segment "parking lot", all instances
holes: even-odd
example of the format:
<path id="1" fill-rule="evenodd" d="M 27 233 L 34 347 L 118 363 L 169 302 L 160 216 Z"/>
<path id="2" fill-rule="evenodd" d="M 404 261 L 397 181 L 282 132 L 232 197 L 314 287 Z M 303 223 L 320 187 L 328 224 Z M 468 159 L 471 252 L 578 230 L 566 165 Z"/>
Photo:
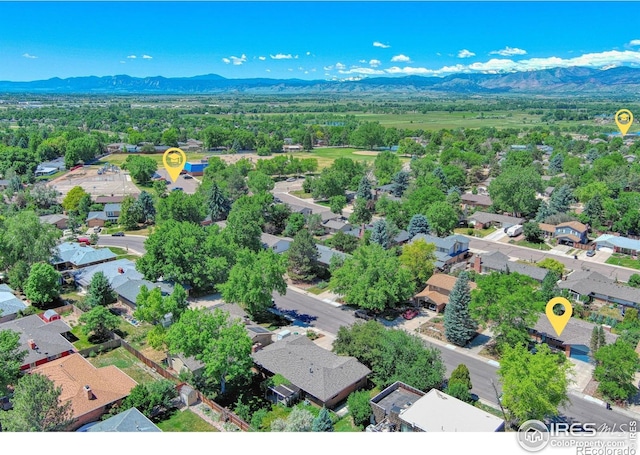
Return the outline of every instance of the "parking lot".
<path id="1" fill-rule="evenodd" d="M 61 193 L 61 199 L 75 186 L 80 186 L 93 197 L 102 195 L 106 196 L 113 195 L 137 195 L 141 191 L 133 182 L 130 175 L 117 168 L 116 171 L 109 171 L 100 175 L 98 171 L 103 166 L 85 166 L 68 173 L 48 183 L 48 184 Z"/>
<path id="2" fill-rule="evenodd" d="M 170 191 L 175 188 L 182 188 L 185 193 L 190 194 L 194 194 L 199 186 L 199 181 L 202 177 L 189 178 L 185 178 L 184 174 L 179 176 L 175 183 L 171 181 L 167 171 L 162 167 L 158 167 L 157 173 L 163 177 L 170 182 L 167 186 L 167 190 Z"/>

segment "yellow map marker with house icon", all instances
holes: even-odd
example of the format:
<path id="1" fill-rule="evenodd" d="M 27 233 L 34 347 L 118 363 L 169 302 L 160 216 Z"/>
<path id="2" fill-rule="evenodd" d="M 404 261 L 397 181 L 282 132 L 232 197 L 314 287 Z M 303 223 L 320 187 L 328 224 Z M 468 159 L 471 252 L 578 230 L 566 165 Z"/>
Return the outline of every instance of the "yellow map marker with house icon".
<path id="1" fill-rule="evenodd" d="M 179 176 L 181 172 L 184 168 L 186 163 L 186 154 L 179 148 L 173 147 L 175 148 L 170 148 L 164 152 L 163 158 L 163 162 L 164 166 L 172 180 L 175 183 Z"/>
<path id="2" fill-rule="evenodd" d="M 627 109 L 620 109 L 615 115 L 615 121 L 622 134 L 622 136 L 626 135 L 628 131 L 633 123 L 634 118 L 632 112 Z"/>
<path id="3" fill-rule="evenodd" d="M 565 297 L 555 297 L 548 301 L 545 311 L 546 315 L 555 331 L 558 336 L 560 336 L 572 315 L 572 305 Z M 564 312 L 561 316 L 554 313 L 554 307 L 559 304 L 564 307 Z"/>

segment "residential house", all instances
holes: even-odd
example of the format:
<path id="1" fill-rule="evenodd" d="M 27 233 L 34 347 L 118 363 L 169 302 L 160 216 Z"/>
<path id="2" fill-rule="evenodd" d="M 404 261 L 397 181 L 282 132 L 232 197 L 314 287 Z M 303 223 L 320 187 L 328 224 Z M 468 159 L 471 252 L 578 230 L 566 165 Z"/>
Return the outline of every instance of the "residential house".
<path id="1" fill-rule="evenodd" d="M 326 221 L 338 219 L 342 219 L 347 220 L 340 214 L 336 214 L 330 211 L 319 212 L 320 216 L 321 214 L 321 219 L 322 223 L 325 223 Z"/>
<path id="2" fill-rule="evenodd" d="M 114 405 L 119 404 L 130 392 L 137 383 L 131 378 L 114 365 L 97 368 L 80 354 L 75 353 L 66 357 L 55 360 L 33 369 L 32 373 L 42 374 L 52 380 L 56 387 L 62 387 L 60 399 L 62 403 L 71 403 L 72 414 L 74 421 L 67 430 L 74 430 L 85 424 L 96 421 Z"/>
<path id="3" fill-rule="evenodd" d="M 547 317 L 541 314 L 536 325 L 530 331 L 530 335 L 533 340 L 540 343 L 544 342 L 554 349 L 565 353 L 566 356 L 580 360 L 585 362 L 589 362 L 590 348 L 590 342 L 593 329 L 596 325 L 590 322 L 574 318 L 570 318 L 559 336 L 552 326 Z M 618 336 L 605 329 L 604 331 L 606 344 L 611 344 L 615 342 Z"/>
<path id="4" fill-rule="evenodd" d="M 556 226 L 551 224 L 545 223 L 538 223 L 538 225 L 543 234 L 544 237 L 549 239 L 554 237 L 555 235 L 556 229 L 555 231 Z"/>
<path id="5" fill-rule="evenodd" d="M 468 217 L 468 224 L 478 229 L 483 229 L 491 226 L 495 226 L 499 228 L 503 228 L 524 223 L 526 219 L 522 218 L 479 211 L 477 211 Z"/>
<path id="6" fill-rule="evenodd" d="M 478 273 L 507 272 L 513 272 L 528 276 L 541 283 L 550 271 L 544 268 L 509 260 L 509 257 L 498 251 L 493 252 L 480 255 L 476 254 L 473 259 L 472 268 Z"/>
<path id="7" fill-rule="evenodd" d="M 479 194 L 465 193 L 461 195 L 461 203 L 463 210 L 474 209 L 484 209 L 488 208 L 492 206 L 492 200 L 489 195 Z"/>
<path id="8" fill-rule="evenodd" d="M 570 221 L 568 222 L 561 223 L 555 226 L 555 232 L 554 236 L 558 241 L 559 244 L 564 244 L 574 246 L 577 244 L 584 244 L 588 243 L 588 227 L 577 221 Z"/>
<path id="9" fill-rule="evenodd" d="M 409 243 L 413 243 L 419 239 L 423 239 L 427 243 L 433 243 L 435 246 L 435 252 L 436 260 L 435 265 L 438 269 L 443 270 L 449 269 L 451 265 L 465 260 L 469 252 L 469 239 L 461 235 L 453 235 L 443 238 L 438 237 L 427 234 L 417 234 L 411 239 Z"/>
<path id="10" fill-rule="evenodd" d="M 161 430 L 150 420 L 136 408 L 133 407 L 97 423 L 85 431 L 89 432 L 161 432 Z"/>
<path id="11" fill-rule="evenodd" d="M 311 215 L 312 213 L 312 209 L 308 207 L 302 206 L 300 205 L 287 203 L 291 211 L 291 213 L 299 213 L 305 216 Z"/>
<path id="12" fill-rule="evenodd" d="M 68 216 L 61 214 L 52 214 L 50 215 L 44 215 L 39 217 L 41 223 L 46 224 L 52 225 L 62 230 L 67 229 L 68 223 Z"/>
<path id="13" fill-rule="evenodd" d="M 106 214 L 109 221 L 117 221 L 120 215 L 121 209 L 121 204 L 119 203 L 108 203 L 104 205 L 104 211 Z"/>
<path id="14" fill-rule="evenodd" d="M 127 259 L 120 259 L 98 264 L 76 270 L 73 274 L 76 284 L 87 290 L 93 276 L 96 272 L 101 272 L 105 275 L 113 290 L 126 281 L 131 280 L 141 280 L 145 277 L 136 270 L 135 263 Z"/>
<path id="15" fill-rule="evenodd" d="M 612 252 L 626 254 L 632 256 L 638 256 L 638 252 L 640 251 L 640 240 L 633 239 L 622 236 L 607 234 L 603 234 L 592 242 L 596 245 L 596 249 L 605 252 Z"/>
<path id="16" fill-rule="evenodd" d="M 288 250 L 293 240 L 293 239 L 286 237 L 281 237 L 265 233 L 261 233 L 261 241 L 263 248 L 272 250 L 276 253 L 282 253 Z"/>
<path id="17" fill-rule="evenodd" d="M 86 221 L 88 227 L 104 227 L 106 223 L 109 219 L 104 211 L 90 211 L 87 216 Z"/>
<path id="18" fill-rule="evenodd" d="M 15 296 L 15 291 L 5 284 L 0 284 L 0 323 L 7 322 L 15 319 L 18 313 L 26 309 L 27 305 L 20 299 Z"/>
<path id="19" fill-rule="evenodd" d="M 343 219 L 331 219 L 322 223 L 326 231 L 332 234 L 339 232 L 347 233 L 349 231 L 354 227 L 350 224 L 349 224 L 347 220 Z"/>
<path id="20" fill-rule="evenodd" d="M 0 330 L 10 330 L 19 333 L 19 351 L 25 350 L 27 354 L 21 365 L 21 370 L 25 371 L 59 358 L 69 355 L 77 351 L 69 340 L 71 328 L 63 321 L 59 319 L 50 322 L 46 322 L 38 315 L 31 315 L 0 324 Z"/>
<path id="21" fill-rule="evenodd" d="M 100 204 L 121 204 L 128 195 L 113 195 L 108 196 L 97 196 L 95 199 L 95 203 Z M 129 195 L 136 199 L 140 195 L 136 194 Z"/>
<path id="22" fill-rule="evenodd" d="M 319 253 L 318 258 L 318 263 L 323 266 L 328 267 L 330 266 L 332 258 L 336 257 L 339 259 L 344 260 L 351 256 L 348 254 L 329 247 L 323 245 L 317 244 L 316 247 Z"/>
<path id="23" fill-rule="evenodd" d="M 61 270 L 77 269 L 115 260 L 117 256 L 108 248 L 100 248 L 96 249 L 83 243 L 73 242 L 64 242 L 54 248 L 53 255 L 51 261 L 52 265 L 58 270 L 63 271 Z"/>
<path id="24" fill-rule="evenodd" d="M 503 432 L 505 428 L 504 420 L 474 406 L 434 388 L 425 393 L 400 382 L 396 382 L 388 387 L 373 398 L 370 402 L 375 420 L 375 425 L 370 425 L 366 430 L 373 432 L 387 431 L 414 432 Z"/>
<path id="25" fill-rule="evenodd" d="M 300 144 L 283 144 L 283 146 L 282 151 L 286 153 L 291 152 L 298 152 L 303 151 L 303 146 Z"/>
<path id="26" fill-rule="evenodd" d="M 264 375 L 269 376 L 280 374 L 301 390 L 305 397 L 318 405 L 332 409 L 345 400 L 349 394 L 365 386 L 367 382 L 367 378 L 371 371 L 354 357 L 339 356 L 332 352 L 322 348 L 310 340 L 304 335 L 291 335 L 259 350 L 252 354 L 255 365 Z"/>
<path id="27" fill-rule="evenodd" d="M 161 282 L 154 283 L 143 279 L 128 279 L 121 284 L 113 288 L 114 292 L 116 293 L 118 301 L 126 305 L 135 310 L 137 297 L 142 287 L 145 286 L 150 291 L 156 288 L 160 288 L 162 296 L 169 296 L 173 291 L 173 286 L 167 283 Z"/>
<path id="28" fill-rule="evenodd" d="M 640 309 L 640 289 L 619 283 L 596 272 L 584 271 L 574 271 L 565 280 L 558 283 L 559 289 L 567 289 L 571 298 L 577 302 L 586 302 L 596 306 L 617 304 L 621 306 L 620 311 L 622 316 L 626 307 L 631 307 Z"/>
<path id="29" fill-rule="evenodd" d="M 441 273 L 435 273 L 427 280 L 426 287 L 419 293 L 414 296 L 414 301 L 419 304 L 424 305 L 430 310 L 440 313 L 444 311 L 445 307 L 449 300 L 449 296 L 457 280 L 457 278 L 453 276 Z M 472 290 L 477 288 L 476 283 L 470 281 L 469 286 Z"/>
<path id="30" fill-rule="evenodd" d="M 193 357 L 189 357 L 184 355 L 180 353 L 173 354 L 169 353 L 167 356 L 167 365 L 178 374 L 182 372 L 186 372 L 190 373 L 195 377 L 199 376 L 203 373 L 204 369 L 204 363 L 198 360 Z"/>
<path id="31" fill-rule="evenodd" d="M 245 327 L 254 347 L 255 351 L 263 347 L 270 345 L 273 341 L 273 332 L 261 326 L 255 325 L 246 325 Z"/>

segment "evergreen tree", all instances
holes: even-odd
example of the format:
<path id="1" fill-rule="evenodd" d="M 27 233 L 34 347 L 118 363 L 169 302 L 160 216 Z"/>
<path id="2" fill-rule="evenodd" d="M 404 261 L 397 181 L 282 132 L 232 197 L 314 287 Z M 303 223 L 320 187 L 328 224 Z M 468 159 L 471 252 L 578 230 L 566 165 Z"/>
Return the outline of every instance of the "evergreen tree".
<path id="1" fill-rule="evenodd" d="M 417 214 L 412 217 L 408 226 L 407 230 L 411 238 L 418 234 L 429 234 L 430 230 L 429 224 L 427 218 L 421 214 Z"/>
<path id="2" fill-rule="evenodd" d="M 373 197 L 371 190 L 371 185 L 366 175 L 364 175 L 360 181 L 358 187 L 356 195 L 357 199 L 371 200 Z"/>
<path id="3" fill-rule="evenodd" d="M 391 245 L 391 240 L 390 229 L 386 220 L 380 219 L 373 224 L 373 228 L 371 233 L 370 242 L 377 243 L 385 249 L 389 249 Z"/>
<path id="4" fill-rule="evenodd" d="M 604 209 L 602 203 L 602 198 L 600 194 L 596 193 L 591 199 L 587 201 L 584 207 L 583 215 L 587 217 L 588 221 L 592 226 L 597 227 L 603 225 L 604 215 Z"/>
<path id="5" fill-rule="evenodd" d="M 391 191 L 394 196 L 398 197 L 402 197 L 404 193 L 408 187 L 409 183 L 409 174 L 405 171 L 401 170 L 394 175 L 392 179 L 393 187 L 392 191 Z"/>
<path id="6" fill-rule="evenodd" d="M 545 201 L 541 201 L 536 214 L 535 220 L 539 222 L 543 222 L 549 217 L 555 214 L 553 210 Z"/>
<path id="7" fill-rule="evenodd" d="M 334 431 L 333 427 L 333 423 L 331 419 L 330 415 L 327 409 L 324 406 L 317 417 L 313 420 L 312 427 L 312 432 L 332 432 Z"/>
<path id="8" fill-rule="evenodd" d="M 295 280 L 307 281 L 311 281 L 316 277 L 319 253 L 313 238 L 308 229 L 301 229 L 295 236 L 287 253 L 288 257 L 288 272 L 290 277 Z"/>
<path id="9" fill-rule="evenodd" d="M 573 192 L 569 186 L 565 184 L 556 189 L 553 193 L 550 199 L 549 203 L 549 207 L 552 212 L 557 213 L 566 213 L 569 209 L 571 204 L 574 200 Z"/>
<path id="10" fill-rule="evenodd" d="M 447 340 L 459 346 L 464 346 L 474 337 L 477 326 L 476 322 L 471 317 L 469 311 L 469 304 L 471 301 L 471 295 L 469 283 L 469 274 L 464 270 L 459 276 L 449 296 L 449 301 L 445 308 L 444 317 L 444 321 L 445 335 Z"/>
<path id="11" fill-rule="evenodd" d="M 599 349 L 606 345 L 606 341 L 604 329 L 600 324 L 598 331 L 598 349 Z"/>
<path id="12" fill-rule="evenodd" d="M 543 280 L 539 291 L 540 295 L 540 301 L 547 302 L 554 297 L 560 292 L 557 283 L 559 279 L 559 274 L 553 271 L 549 271 Z"/>
<path id="13" fill-rule="evenodd" d="M 138 198 L 137 202 L 141 209 L 143 221 L 145 222 L 150 221 L 154 221 L 155 217 L 156 211 L 154 203 L 153 198 L 149 193 L 143 190 L 140 194 Z"/>
<path id="14" fill-rule="evenodd" d="M 93 275 L 91 280 L 85 301 L 89 307 L 95 307 L 100 305 L 104 306 L 116 302 L 116 297 L 112 289 L 110 284 L 103 272 L 99 271 Z"/>
<path id="15" fill-rule="evenodd" d="M 313 144 L 312 133 L 309 131 L 304 134 L 302 142 L 303 150 L 306 151 L 311 151 L 313 148 Z"/>
<path id="16" fill-rule="evenodd" d="M 230 202 L 216 182 L 213 182 L 210 188 L 206 191 L 205 200 L 208 212 L 213 222 L 219 221 L 225 219 L 229 213 L 231 206 Z"/>
<path id="17" fill-rule="evenodd" d="M 433 174 L 440 182 L 442 186 L 442 188 L 448 188 L 446 175 L 441 167 L 438 167 L 434 169 Z"/>
<path id="18" fill-rule="evenodd" d="M 367 200 L 358 198 L 355 202 L 353 211 L 349 218 L 349 222 L 353 224 L 365 224 L 371 222 L 372 214 L 367 205 Z"/>
<path id="19" fill-rule="evenodd" d="M 458 382 L 464 385 L 467 390 L 472 390 L 472 385 L 469 370 L 465 364 L 459 364 L 453 371 L 450 377 L 449 382 L 449 386 L 453 382 Z"/>
<path id="20" fill-rule="evenodd" d="M 563 168 L 564 160 L 564 155 L 560 153 L 557 153 L 550 159 L 548 168 L 549 172 L 551 175 L 555 175 L 561 172 L 562 172 Z"/>

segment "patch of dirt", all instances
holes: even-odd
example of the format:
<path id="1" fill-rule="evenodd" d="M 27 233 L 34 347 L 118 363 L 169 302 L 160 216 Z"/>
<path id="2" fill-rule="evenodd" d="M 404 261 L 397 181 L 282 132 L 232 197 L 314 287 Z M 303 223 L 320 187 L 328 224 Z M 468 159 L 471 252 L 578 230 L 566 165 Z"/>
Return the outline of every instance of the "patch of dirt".
<path id="1" fill-rule="evenodd" d="M 358 155 L 371 156 L 375 156 L 379 155 L 379 152 L 371 151 L 354 151 L 353 154 Z"/>
<path id="2" fill-rule="evenodd" d="M 427 322 L 421 325 L 419 329 L 420 333 L 436 339 L 442 341 L 446 342 L 445 331 L 443 322 L 433 322 L 433 318 Z"/>
<path id="3" fill-rule="evenodd" d="M 166 353 L 161 352 L 154 349 L 148 346 L 145 346 L 145 347 L 139 350 L 144 356 L 153 361 L 159 364 L 162 364 L 166 357 Z"/>
<path id="4" fill-rule="evenodd" d="M 592 378 L 587 385 L 583 390 L 583 393 L 587 395 L 593 396 L 595 397 L 597 393 L 598 381 Z"/>

